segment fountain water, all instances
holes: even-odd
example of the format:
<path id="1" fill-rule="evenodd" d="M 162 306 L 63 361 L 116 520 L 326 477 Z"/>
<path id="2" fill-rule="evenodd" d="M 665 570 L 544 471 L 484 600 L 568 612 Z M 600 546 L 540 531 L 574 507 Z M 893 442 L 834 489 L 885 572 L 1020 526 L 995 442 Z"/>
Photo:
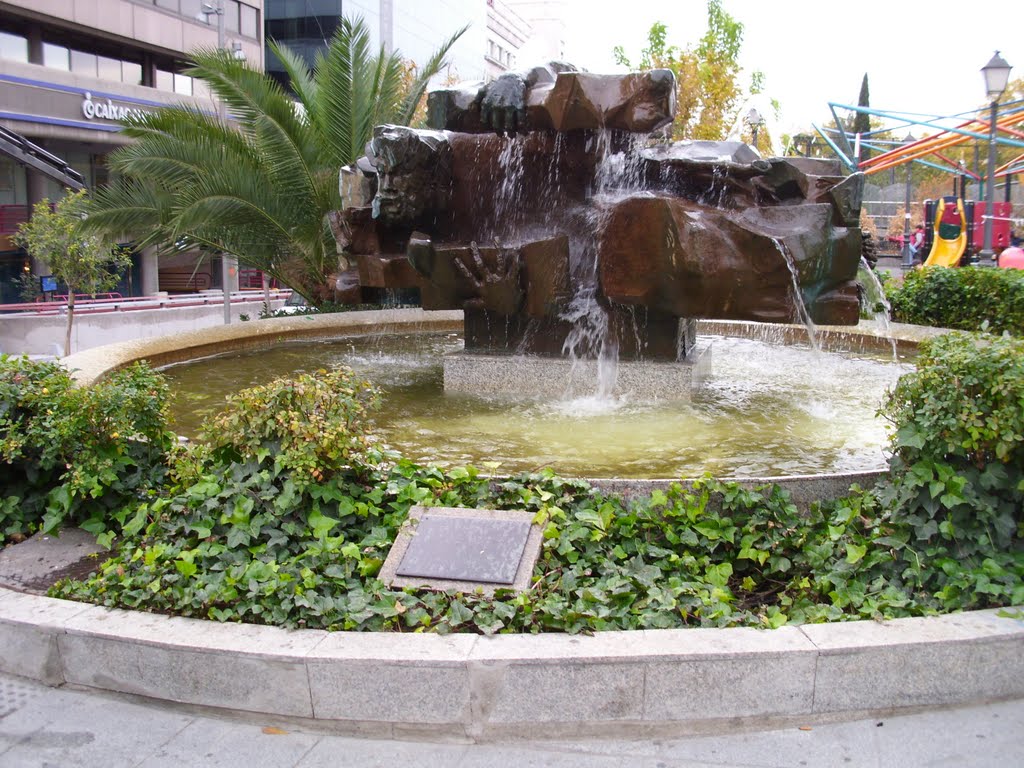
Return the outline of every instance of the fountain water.
<path id="1" fill-rule="evenodd" d="M 670 72 L 611 77 L 565 72 L 523 95 L 531 132 L 512 137 L 486 132 L 479 99 L 466 99 L 458 89 L 431 94 L 432 131 L 380 125 L 369 147 L 368 161 L 342 171 L 341 246 L 351 258 L 356 284 L 370 288 L 415 288 L 425 310 L 462 309 L 463 337 L 434 348 L 428 359 L 443 359 L 443 373 L 419 361 L 407 370 L 372 356 L 388 372 L 425 384 L 408 400 L 401 386 L 390 388 L 388 439 L 413 456 L 457 463 L 499 459 L 508 470 L 550 465 L 569 475 L 677 476 L 710 470 L 727 474 L 816 472 L 879 467 L 884 432 L 872 417 L 882 392 L 899 374 L 894 367 L 870 374 L 845 370 L 827 386 L 830 375 L 819 358 L 808 366 L 791 357 L 745 370 L 739 362 L 772 360 L 765 347 L 714 340 L 724 358 L 711 379 L 708 339 L 697 342 L 697 318 L 804 324 L 818 358 L 815 326 L 857 324 L 859 305 L 856 272 L 862 240 L 858 225 L 862 176 L 843 177 L 835 163 L 803 159 L 764 158 L 737 142 L 687 142 L 648 145 L 647 133 L 671 121 L 675 88 Z M 877 380 L 878 386 L 857 388 L 870 402 L 848 397 L 841 384 L 854 378 Z M 855 424 L 842 414 L 848 408 L 865 415 L 865 424 Z M 867 457 L 844 441 L 847 434 L 867 446 Z M 583 443 L 571 445 L 564 437 L 576 433 Z M 330 364 L 360 362 L 343 355 Z M 694 393 L 705 378 L 708 391 Z"/>
<path id="2" fill-rule="evenodd" d="M 735 142 L 683 142 L 648 146 L 648 134 L 673 119 L 675 84 L 670 71 L 607 77 L 564 71 L 534 85 L 507 106 L 524 110 L 533 131 L 510 138 L 486 132 L 485 113 L 502 105 L 457 89 L 431 93 L 429 112 L 437 130 L 427 132 L 387 125 L 377 128 L 367 156 L 378 174 L 361 186 L 377 188 L 369 217 L 367 200 L 351 200 L 339 217 L 346 223 L 343 246 L 357 265 L 359 283 L 378 288 L 397 283 L 420 290 L 424 309 L 463 309 L 465 351 L 446 360 L 445 387 L 474 392 L 484 380 L 551 394 L 632 392 L 643 397 L 687 397 L 706 373 L 710 356 L 696 341 L 694 320 L 708 318 L 805 323 L 812 337 L 815 324 L 856 324 L 859 306 L 855 280 L 861 242 L 858 222 L 862 177 L 842 177 L 834 163 L 801 159 L 761 159 L 753 149 Z"/>

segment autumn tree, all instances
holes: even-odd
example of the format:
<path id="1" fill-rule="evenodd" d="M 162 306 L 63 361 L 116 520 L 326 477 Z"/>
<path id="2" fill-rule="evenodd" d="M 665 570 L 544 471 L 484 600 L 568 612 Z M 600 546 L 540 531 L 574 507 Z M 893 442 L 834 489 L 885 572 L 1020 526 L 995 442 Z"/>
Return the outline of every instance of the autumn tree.
<path id="1" fill-rule="evenodd" d="M 760 92 L 763 80 L 761 73 L 754 72 L 745 94 L 740 82 L 741 68 L 737 62 L 743 36 L 743 25 L 722 9 L 721 0 L 707 0 L 708 27 L 705 33 L 695 45 L 684 48 L 668 44 L 667 26 L 660 22 L 653 23 L 648 35 L 647 46 L 642 49 L 635 65 L 625 53 L 623 46 L 615 46 L 614 53 L 616 62 L 633 70 L 668 69 L 675 73 L 677 84 L 677 109 L 672 131 L 674 139 L 724 140 L 738 121 L 744 97 Z"/>
<path id="2" fill-rule="evenodd" d="M 117 285 L 121 275 L 130 265 L 130 256 L 117 247 L 115 242 L 99 234 L 82 231 L 87 194 L 83 190 L 66 195 L 52 207 L 46 198 L 34 205 L 30 220 L 21 224 L 14 238 L 16 243 L 27 251 L 30 256 L 47 264 L 53 276 L 66 285 L 68 292 L 64 350 L 65 355 L 70 353 L 76 293 L 93 294 L 109 291 Z"/>

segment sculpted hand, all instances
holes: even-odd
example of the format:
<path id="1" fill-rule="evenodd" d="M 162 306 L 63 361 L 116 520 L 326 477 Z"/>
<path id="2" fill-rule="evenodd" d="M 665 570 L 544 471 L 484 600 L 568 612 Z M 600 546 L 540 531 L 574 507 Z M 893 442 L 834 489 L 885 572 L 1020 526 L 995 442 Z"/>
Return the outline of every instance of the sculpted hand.
<path id="1" fill-rule="evenodd" d="M 476 242 L 471 242 L 472 263 L 467 264 L 460 260 L 455 260 L 456 267 L 471 283 L 480 298 L 467 303 L 505 315 L 515 314 L 522 306 L 524 295 L 520 282 L 521 265 L 519 255 L 515 249 L 504 248 L 496 240 L 494 245 L 497 249 L 496 262 L 492 270 L 485 263 Z"/>
<path id="2" fill-rule="evenodd" d="M 513 135 L 518 131 L 525 131 L 527 114 L 525 104 L 527 83 L 521 75 L 514 73 L 506 73 L 484 86 L 479 92 L 481 121 L 484 127 L 492 129 L 498 134 L 505 133 Z"/>

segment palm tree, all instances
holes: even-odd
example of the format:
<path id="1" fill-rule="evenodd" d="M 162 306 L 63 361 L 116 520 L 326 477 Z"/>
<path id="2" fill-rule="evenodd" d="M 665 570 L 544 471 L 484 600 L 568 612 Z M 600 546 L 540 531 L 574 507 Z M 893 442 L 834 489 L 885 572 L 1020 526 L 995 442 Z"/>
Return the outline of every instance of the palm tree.
<path id="1" fill-rule="evenodd" d="M 342 19 L 324 54 L 318 54 L 311 73 L 302 59 L 284 46 L 271 42 L 269 46 L 283 63 L 297 102 L 275 81 L 221 50 L 204 49 L 194 52 L 188 74 L 205 82 L 233 117 L 232 121 L 184 103 L 128 118 L 123 133 L 136 141 L 111 153 L 110 166 L 121 178 L 95 194 L 88 217 L 89 227 L 135 236 L 137 247 L 153 245 L 165 250 L 199 246 L 236 255 L 240 261 L 288 284 L 314 304 L 321 301 L 328 277 L 337 267 L 336 246 L 326 217 L 341 206 L 337 172 L 360 156 L 376 124 L 409 124 L 430 79 L 445 66 L 445 56 L 466 27 L 447 40 L 407 87 L 403 82 L 403 65 L 400 53 L 371 52 L 370 36 L 362 19 Z"/>

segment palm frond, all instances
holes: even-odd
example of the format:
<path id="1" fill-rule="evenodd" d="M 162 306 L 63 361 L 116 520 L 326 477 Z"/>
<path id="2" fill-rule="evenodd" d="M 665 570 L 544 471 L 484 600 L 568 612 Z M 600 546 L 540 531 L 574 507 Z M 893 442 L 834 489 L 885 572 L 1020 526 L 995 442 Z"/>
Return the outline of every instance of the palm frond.
<path id="1" fill-rule="evenodd" d="M 288 78 L 291 88 L 302 105 L 307 109 L 317 103 L 317 85 L 305 60 L 285 45 L 271 39 L 266 42 L 271 51 L 280 61 Z"/>

